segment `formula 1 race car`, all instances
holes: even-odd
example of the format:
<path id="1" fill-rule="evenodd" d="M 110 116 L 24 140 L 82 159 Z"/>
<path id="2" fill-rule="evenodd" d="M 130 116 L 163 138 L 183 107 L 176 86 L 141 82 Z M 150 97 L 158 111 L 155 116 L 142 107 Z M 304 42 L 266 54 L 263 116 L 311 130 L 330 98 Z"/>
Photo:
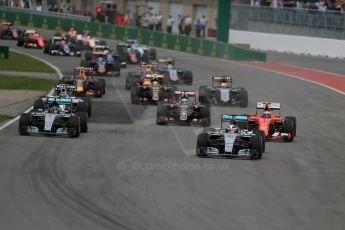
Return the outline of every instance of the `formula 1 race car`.
<path id="1" fill-rule="evenodd" d="M 46 106 L 42 109 L 33 110 L 28 113 L 22 113 L 20 117 L 19 124 L 19 131 L 20 135 L 40 134 L 57 135 L 67 135 L 71 137 L 79 137 L 80 132 L 86 133 L 88 131 L 87 120 L 87 112 L 72 113 L 72 99 L 68 98 L 64 98 L 48 97 L 46 102 Z"/>
<path id="2" fill-rule="evenodd" d="M 114 54 L 110 53 L 108 49 L 106 49 L 102 51 L 96 51 L 90 52 L 85 53 L 85 60 L 81 60 L 81 66 L 85 67 L 89 67 L 93 69 L 93 73 L 97 75 L 103 75 L 120 76 L 120 65 L 118 57 L 113 55 Z"/>
<path id="3" fill-rule="evenodd" d="M 156 123 L 160 125 L 164 125 L 169 123 L 194 125 L 209 126 L 211 118 L 210 117 L 210 110 L 209 106 L 196 103 L 196 92 L 192 91 L 175 91 L 172 99 L 162 103 L 158 105 L 156 119 Z"/>
<path id="4" fill-rule="evenodd" d="M 232 87 L 232 81 L 233 83 L 232 77 L 228 76 L 212 76 L 212 87 L 202 86 L 199 87 L 199 101 L 208 101 L 214 104 L 219 105 L 238 105 L 241 107 L 248 107 L 248 92 L 242 87 Z"/>
<path id="5" fill-rule="evenodd" d="M 52 55 L 67 56 L 73 56 L 80 57 L 81 55 L 81 50 L 74 44 L 66 38 L 59 36 L 55 36 L 48 40 L 45 44 L 43 51 L 43 53 Z"/>
<path id="6" fill-rule="evenodd" d="M 106 82 L 104 79 L 98 78 L 94 78 L 90 76 L 86 76 L 93 73 L 93 68 L 78 67 L 74 69 L 74 76 L 70 78 L 71 77 L 64 77 L 63 79 L 59 80 L 58 84 L 65 84 L 69 85 L 74 86 L 77 88 L 74 92 L 73 96 L 80 97 L 101 97 L 105 94 L 106 86 Z"/>
<path id="7" fill-rule="evenodd" d="M 146 103 L 156 104 L 160 101 L 166 100 L 172 97 L 173 93 L 176 89 L 176 87 L 172 87 L 167 85 L 164 80 L 163 76 L 156 73 L 146 74 L 144 78 L 136 78 L 132 81 L 131 92 L 131 100 L 132 104 L 142 104 L 140 103 L 148 104 Z"/>
<path id="8" fill-rule="evenodd" d="M 280 112 L 280 107 L 281 109 L 280 103 L 262 102 L 257 102 L 256 107 L 256 113 L 251 115 L 249 118 L 248 125 L 250 130 L 260 130 L 264 131 L 267 140 L 282 140 L 286 142 L 292 142 L 296 134 L 296 126 L 297 124 L 296 117 L 290 116 L 284 117 L 286 118 L 281 117 Z M 274 110 L 279 112 L 277 114 L 273 114 Z"/>
<path id="9" fill-rule="evenodd" d="M 13 23 L 9 22 L 1 22 L 0 20 L 0 38 L 4 40 L 17 40 L 20 35 L 21 37 L 22 32 L 21 30 L 17 30 L 19 29 L 13 27 Z"/>
<path id="10" fill-rule="evenodd" d="M 39 48 L 41 49 L 45 47 L 45 43 L 47 42 L 47 38 L 43 36 L 40 35 L 37 31 L 33 30 L 25 30 L 19 38 L 18 36 L 17 45 L 18 46 L 22 46 L 26 48 Z"/>
<path id="11" fill-rule="evenodd" d="M 77 87 L 73 85 L 61 84 L 56 84 L 54 90 L 54 95 L 58 97 L 64 97 L 71 98 L 72 100 L 72 112 L 87 112 L 89 118 L 92 114 L 92 103 L 90 99 L 91 98 L 78 98 L 72 95 L 76 95 Z M 34 109 L 37 108 L 42 107 L 42 103 L 38 101 L 36 101 L 35 100 Z"/>
<path id="12" fill-rule="evenodd" d="M 151 62 L 141 62 L 140 64 L 140 68 L 138 72 L 128 72 L 125 83 L 125 88 L 128 90 L 130 90 L 132 85 L 136 82 L 139 81 L 143 81 L 146 75 L 151 76 L 155 73 L 156 75 L 157 73 L 157 62 L 153 61 L 149 61 Z M 164 78 L 163 77 L 162 75 L 158 74 L 160 79 Z"/>
<path id="13" fill-rule="evenodd" d="M 196 155 L 200 157 L 217 157 L 219 156 L 236 158 L 257 159 L 261 159 L 264 151 L 265 141 L 263 133 L 259 132 L 250 131 L 246 128 L 248 124 L 249 115 L 236 115 L 224 114 L 221 118 L 221 128 L 212 128 L 204 129 L 203 132 L 198 135 L 196 149 Z"/>
<path id="14" fill-rule="evenodd" d="M 186 70 L 180 68 L 176 68 L 175 65 L 175 60 L 171 58 L 159 58 L 158 61 L 158 72 L 165 75 L 169 81 L 170 84 L 181 84 L 192 85 L 193 81 L 193 75 L 192 71 Z"/>
<path id="15" fill-rule="evenodd" d="M 141 62 L 148 62 L 151 60 L 156 60 L 157 56 L 156 51 L 155 49 L 149 48 L 143 45 L 140 45 L 138 41 L 133 39 L 129 39 L 124 42 L 121 42 L 117 43 L 116 50 L 117 53 L 126 57 L 128 63 L 135 64 L 137 64 Z"/>

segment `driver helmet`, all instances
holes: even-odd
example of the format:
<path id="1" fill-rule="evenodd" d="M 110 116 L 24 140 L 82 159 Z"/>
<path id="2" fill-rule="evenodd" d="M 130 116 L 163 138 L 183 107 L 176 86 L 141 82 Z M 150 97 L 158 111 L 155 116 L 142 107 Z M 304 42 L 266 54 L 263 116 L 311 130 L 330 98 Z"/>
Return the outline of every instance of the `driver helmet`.
<path id="1" fill-rule="evenodd" d="M 51 106 L 50 108 L 50 112 L 54 113 L 55 114 L 59 113 L 60 109 L 59 104 L 55 101 L 54 101 Z"/>
<path id="2" fill-rule="evenodd" d="M 188 104 L 188 102 L 189 102 L 187 97 L 182 97 L 180 102 L 182 103 L 180 104 L 185 104 L 183 105 Z"/>
<path id="3" fill-rule="evenodd" d="M 61 92 L 60 90 L 59 96 L 63 97 L 67 97 L 67 92 L 66 88 L 61 88 Z"/>
<path id="4" fill-rule="evenodd" d="M 86 78 L 86 72 L 84 67 L 80 67 L 79 70 L 79 77 Z"/>
<path id="5" fill-rule="evenodd" d="M 152 70 L 150 65 L 146 65 L 146 72 L 151 72 L 151 70 Z"/>
<path id="6" fill-rule="evenodd" d="M 238 131 L 238 127 L 236 125 L 232 124 L 230 124 L 227 129 L 228 133 L 237 133 Z"/>
<path id="7" fill-rule="evenodd" d="M 227 83 L 223 82 L 220 84 L 220 88 L 227 88 Z"/>
<path id="8" fill-rule="evenodd" d="M 271 112 L 269 111 L 264 111 L 263 113 L 263 117 L 266 118 L 270 118 L 271 116 Z"/>

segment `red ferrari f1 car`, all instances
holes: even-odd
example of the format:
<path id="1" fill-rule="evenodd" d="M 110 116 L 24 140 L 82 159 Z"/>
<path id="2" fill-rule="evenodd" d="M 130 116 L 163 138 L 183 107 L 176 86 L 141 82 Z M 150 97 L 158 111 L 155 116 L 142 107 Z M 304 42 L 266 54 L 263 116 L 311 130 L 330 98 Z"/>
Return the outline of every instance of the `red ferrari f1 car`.
<path id="1" fill-rule="evenodd" d="M 292 142 L 296 134 L 296 117 L 290 116 L 285 117 L 281 117 L 280 112 L 280 103 L 261 102 L 257 102 L 256 109 L 256 113 L 251 115 L 249 118 L 248 125 L 249 129 L 254 130 L 261 130 L 265 132 L 266 139 L 271 140 L 282 140 L 288 142 Z"/>

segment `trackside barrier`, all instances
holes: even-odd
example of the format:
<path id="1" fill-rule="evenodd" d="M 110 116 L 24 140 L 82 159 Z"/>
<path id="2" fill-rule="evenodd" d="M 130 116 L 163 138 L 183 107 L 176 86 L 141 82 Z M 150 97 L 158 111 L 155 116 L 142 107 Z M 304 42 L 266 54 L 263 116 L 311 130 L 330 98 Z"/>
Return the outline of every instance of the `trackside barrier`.
<path id="1" fill-rule="evenodd" d="M 121 27 L 110 24 L 83 21 L 76 19 L 69 19 L 52 16 L 39 15 L 32 13 L 13 12 L 9 11 L 4 8 L 0 8 L 0 21 L 10 21 L 19 26 L 25 26 L 37 28 L 39 29 L 59 31 L 66 30 L 72 26 L 78 31 L 87 31 L 97 37 L 101 38 L 117 40 L 125 40 L 129 38 L 136 39 L 142 43 L 151 46 L 185 52 L 194 54 L 224 59 L 248 61 L 266 61 L 266 54 L 264 53 L 250 50 L 231 44 L 198 38 L 190 37 L 182 35 L 174 35 L 137 28 L 129 27 Z"/>

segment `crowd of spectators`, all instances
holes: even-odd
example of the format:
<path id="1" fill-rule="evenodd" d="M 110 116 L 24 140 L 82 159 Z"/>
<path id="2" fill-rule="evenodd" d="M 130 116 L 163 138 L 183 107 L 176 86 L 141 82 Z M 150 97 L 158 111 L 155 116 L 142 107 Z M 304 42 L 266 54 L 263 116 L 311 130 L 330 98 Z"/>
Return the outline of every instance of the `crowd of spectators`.
<path id="1" fill-rule="evenodd" d="M 135 26 L 156 31 L 162 31 L 163 20 L 166 20 L 166 32 L 171 33 L 173 32 L 173 28 L 176 23 L 178 26 L 178 34 L 184 34 L 190 36 L 194 29 L 196 37 L 206 37 L 205 29 L 206 31 L 207 21 L 205 15 L 204 15 L 193 20 L 190 15 L 181 16 L 183 15 L 178 15 L 178 18 L 175 19 L 172 15 L 166 17 L 160 13 L 156 14 L 148 13 L 143 14 L 145 15 L 137 15 L 135 22 Z"/>
<path id="2" fill-rule="evenodd" d="M 306 0 L 302 1 L 290 0 L 251 0 L 251 5 L 254 6 L 264 6 L 277 8 L 278 7 L 284 7 L 302 9 L 306 9 L 324 11 L 338 11 L 342 12 L 345 11 L 345 0 Z"/>
<path id="3" fill-rule="evenodd" d="M 135 26 L 144 28 L 156 31 L 162 31 L 162 26 L 164 17 L 163 16 L 161 13 L 151 13 L 149 12 L 142 15 L 138 15 L 135 20 Z M 173 23 L 171 20 L 170 24 L 172 25 Z"/>
<path id="4" fill-rule="evenodd" d="M 66 13 L 74 13 L 74 5 L 73 0 L 58 0 L 50 1 L 49 5 L 44 5 L 42 0 L 0 0 L 0 6 L 5 6 L 17 8 L 22 8 L 40 11 L 50 11 Z"/>

